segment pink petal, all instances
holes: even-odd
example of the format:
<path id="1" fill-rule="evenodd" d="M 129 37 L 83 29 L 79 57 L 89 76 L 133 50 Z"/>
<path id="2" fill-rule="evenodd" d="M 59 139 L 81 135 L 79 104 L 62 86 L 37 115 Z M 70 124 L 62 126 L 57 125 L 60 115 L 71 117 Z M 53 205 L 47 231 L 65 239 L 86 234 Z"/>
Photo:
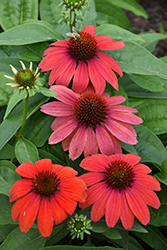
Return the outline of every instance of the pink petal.
<path id="1" fill-rule="evenodd" d="M 87 173 L 80 176 L 84 181 L 88 187 L 89 186 L 90 186 L 95 184 L 105 179 L 105 175 L 102 173 L 97 173 L 99 172 L 93 173 L 95 172 L 89 172 L 91 173 Z"/>
<path id="2" fill-rule="evenodd" d="M 82 160 L 80 164 L 80 166 L 84 169 L 88 171 L 101 172 L 106 172 L 106 168 L 108 168 L 111 163 L 110 158 L 107 156 L 102 154 L 99 154 L 95 155 L 89 156 Z"/>
<path id="3" fill-rule="evenodd" d="M 120 218 L 124 228 L 127 230 L 132 228 L 134 221 L 134 215 L 131 210 L 127 202 L 124 191 L 122 191 L 120 192 L 122 203 L 121 211 L 120 216 Z"/>
<path id="4" fill-rule="evenodd" d="M 119 65 L 113 58 L 108 55 L 101 52 L 98 52 L 97 55 L 102 61 L 110 67 L 122 77 L 123 75 L 123 73 L 121 67 Z"/>
<path id="5" fill-rule="evenodd" d="M 112 98 L 114 97 L 110 97 L 108 100 L 109 106 L 110 107 L 112 111 L 125 112 L 130 112 L 137 113 L 139 112 L 135 109 L 130 107 L 119 105 L 114 105 L 110 103 L 110 99 L 112 103 Z M 125 99 L 126 101 L 126 98 Z"/>
<path id="6" fill-rule="evenodd" d="M 125 46 L 125 43 L 121 41 L 112 40 L 111 38 L 104 35 L 99 35 L 95 37 L 96 43 L 97 41 L 97 46 L 98 50 L 116 50 L 121 48 Z"/>
<path id="7" fill-rule="evenodd" d="M 114 146 L 114 154 L 122 154 L 122 150 L 121 145 L 118 139 L 115 137 L 109 132 L 111 138 Z"/>
<path id="8" fill-rule="evenodd" d="M 93 154 L 97 154 L 98 152 L 98 147 L 96 139 L 96 135 L 94 131 L 91 127 L 88 127 L 87 130 L 87 140 L 85 146 L 84 152 L 84 156 L 86 157 Z"/>
<path id="9" fill-rule="evenodd" d="M 143 120 L 139 117 L 131 113 L 125 112 L 114 111 L 110 109 L 108 112 L 109 115 L 113 118 L 117 120 L 131 124 L 137 125 L 143 122 Z"/>
<path id="10" fill-rule="evenodd" d="M 40 204 L 39 211 L 37 216 L 37 220 L 38 228 L 40 232 L 43 236 L 44 237 L 49 237 L 51 235 L 53 227 L 53 218 L 50 206 L 50 203 L 47 197 L 43 197 Z"/>
<path id="11" fill-rule="evenodd" d="M 64 86 L 58 85 L 53 85 L 55 86 L 51 86 L 50 89 L 51 90 L 55 92 L 55 94 L 56 92 L 58 96 L 56 97 L 55 98 L 60 101 L 66 104 L 73 106 L 77 100 L 78 98 L 78 96 L 70 89 Z"/>
<path id="12" fill-rule="evenodd" d="M 51 127 L 52 131 L 56 130 L 60 127 L 66 123 L 71 120 L 72 117 L 71 116 L 67 117 L 66 116 L 64 117 L 59 117 L 55 118 L 55 119 L 51 125 Z"/>
<path id="13" fill-rule="evenodd" d="M 52 215 L 54 220 L 56 224 L 58 224 L 65 220 L 66 219 L 68 215 L 62 207 L 60 206 L 55 198 L 55 196 L 51 196 L 50 199 L 50 204 L 52 212 Z"/>
<path id="14" fill-rule="evenodd" d="M 133 145 L 137 143 L 136 137 L 136 133 L 134 129 L 131 125 L 123 123 L 124 122 L 115 121 L 111 119 L 109 119 L 105 121 L 105 125 L 110 132 L 117 138 L 122 141 L 126 143 L 131 144 Z"/>
<path id="15" fill-rule="evenodd" d="M 61 74 L 56 81 L 57 86 L 58 85 L 61 85 L 68 86 L 74 74 L 76 65 L 76 61 L 75 60 L 71 60 L 71 62 L 67 67 Z"/>
<path id="16" fill-rule="evenodd" d="M 95 28 L 93 25 L 88 25 L 86 26 L 85 26 L 81 32 L 88 33 L 94 37 L 95 35 L 95 31 L 96 33 Z"/>
<path id="17" fill-rule="evenodd" d="M 109 105 L 113 105 L 122 104 L 120 103 L 125 102 L 126 98 L 122 96 L 114 96 L 110 97 L 107 101 Z M 132 110 L 131 112 L 133 112 Z"/>
<path id="18" fill-rule="evenodd" d="M 46 114 L 54 116 L 62 117 L 63 116 L 69 116 L 74 114 L 74 112 L 73 107 L 63 103 L 57 102 L 52 102 L 45 104 L 41 106 L 41 111 Z"/>
<path id="19" fill-rule="evenodd" d="M 114 147 L 112 139 L 106 129 L 102 126 L 96 126 L 96 136 L 98 145 L 100 150 L 102 154 L 109 155 L 113 154 L 114 152 Z"/>
<path id="20" fill-rule="evenodd" d="M 73 160 L 74 160 L 79 157 L 82 153 L 85 147 L 85 145 L 87 138 L 87 131 L 86 127 L 81 125 L 76 132 L 73 137 L 70 143 L 69 148 L 69 158 Z"/>
<path id="21" fill-rule="evenodd" d="M 67 48 L 69 40 L 69 37 L 68 39 L 56 41 L 56 42 L 50 44 L 50 46 L 55 46 L 62 47 L 66 47 Z"/>
<path id="22" fill-rule="evenodd" d="M 78 128 L 77 126 L 76 129 L 74 129 L 72 133 L 62 141 L 62 147 L 64 151 L 65 151 L 69 150 L 69 146 L 72 139 Z"/>
<path id="23" fill-rule="evenodd" d="M 86 63 L 84 61 L 80 61 L 75 72 L 75 73 L 72 86 L 72 90 L 78 93 L 79 93 L 83 92 L 86 87 L 88 86 L 89 80 L 88 69 Z"/>
<path id="24" fill-rule="evenodd" d="M 68 51 L 66 47 L 57 47 L 53 46 L 51 47 L 50 47 L 44 51 L 43 56 L 45 56 L 56 52 L 56 53 L 60 54 L 58 53 L 68 53 Z"/>
<path id="25" fill-rule="evenodd" d="M 111 190 L 107 189 L 105 191 L 93 205 L 91 211 L 91 220 L 95 222 L 96 222 L 102 218 L 106 212 L 106 204 L 110 195 L 110 191 Z"/>
<path id="26" fill-rule="evenodd" d="M 104 78 L 99 71 L 99 70 L 94 62 L 94 59 L 90 60 L 88 60 L 88 69 L 90 78 L 93 85 L 95 89 L 96 93 L 101 94 L 104 92 L 106 84 L 106 82 Z"/>
<path id="27" fill-rule="evenodd" d="M 14 183 L 9 192 L 10 203 L 11 202 L 12 202 L 20 198 L 28 193 L 34 189 L 34 184 L 33 180 L 27 179 L 22 179 L 18 180 L 18 181 Z"/>
<path id="28" fill-rule="evenodd" d="M 68 58 L 67 53 L 68 52 L 64 53 L 59 53 L 61 52 L 57 53 L 58 52 L 47 55 L 40 63 L 39 66 L 39 69 L 40 67 L 42 72 L 44 71 L 48 71 L 54 68 L 60 61 L 64 60 L 64 58 Z"/>
<path id="29" fill-rule="evenodd" d="M 77 126 L 77 122 L 73 119 L 69 120 L 68 122 L 64 124 L 52 133 L 49 139 L 49 144 L 56 144 L 61 141 L 65 139 Z"/>
<path id="30" fill-rule="evenodd" d="M 140 185 L 149 189 L 150 189 L 154 190 L 159 191 L 161 190 L 160 185 L 160 184 L 156 178 L 150 175 L 139 175 L 139 174 L 135 176 L 134 179 L 136 183 Z"/>
<path id="31" fill-rule="evenodd" d="M 117 78 L 115 74 L 104 62 L 97 58 L 94 58 L 93 61 L 96 66 L 101 74 L 105 79 L 107 81 L 117 90 L 118 90 L 118 82 Z"/>
<path id="32" fill-rule="evenodd" d="M 143 164 L 139 164 L 141 163 L 134 165 L 133 168 L 137 174 L 147 174 L 151 172 L 152 170 L 147 166 Z"/>
<path id="33" fill-rule="evenodd" d="M 23 177 L 29 178 L 33 178 L 37 176 L 35 175 L 38 175 L 39 172 L 36 166 L 33 164 L 29 162 L 25 162 L 21 164 L 21 165 L 17 167 L 15 171 L 17 171 L 15 172 Z"/>
<path id="34" fill-rule="evenodd" d="M 107 201 L 106 204 L 106 210 L 105 214 L 106 222 L 108 227 L 114 227 L 118 220 L 120 216 L 122 207 L 122 202 L 120 193 L 118 189 L 113 189 L 109 196 Z"/>
<path id="35" fill-rule="evenodd" d="M 141 223 L 145 225 L 149 223 L 150 219 L 150 214 L 147 206 L 143 199 L 142 199 L 140 195 L 136 192 L 130 188 L 129 187 L 126 191 L 125 189 L 125 195 L 129 206 L 133 213 L 138 219 Z"/>

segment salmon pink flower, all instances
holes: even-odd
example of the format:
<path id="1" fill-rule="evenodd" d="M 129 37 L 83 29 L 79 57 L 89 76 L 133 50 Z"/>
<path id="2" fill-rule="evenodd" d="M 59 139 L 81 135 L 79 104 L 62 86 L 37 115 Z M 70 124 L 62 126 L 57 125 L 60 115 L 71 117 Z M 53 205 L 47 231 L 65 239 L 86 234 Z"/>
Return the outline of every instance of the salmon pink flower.
<path id="1" fill-rule="evenodd" d="M 36 161 L 34 166 L 34 164 L 27 162 L 20 165 L 16 170 L 18 174 L 25 178 L 19 180 L 12 186 L 10 190 L 9 195 L 10 202 L 17 200 L 14 204 L 11 211 L 12 219 L 15 221 L 19 220 L 19 224 L 21 232 L 27 232 L 33 224 L 37 216 L 37 222 L 40 233 L 45 237 L 49 237 L 52 231 L 54 220 L 57 225 L 67 218 L 68 214 L 72 215 L 76 207 L 78 201 L 85 201 L 85 195 L 86 185 L 80 177 L 76 177 L 77 172 L 73 169 L 69 167 L 65 167 L 56 164 L 52 164 L 51 159 L 41 159 L 43 160 Z"/>
<path id="2" fill-rule="evenodd" d="M 150 214 L 147 205 L 151 206 L 157 209 L 160 207 L 160 202 L 153 190 L 160 191 L 160 183 L 152 176 L 147 174 L 151 172 L 151 169 L 145 165 L 140 163 L 141 158 L 132 154 L 123 155 L 125 154 L 119 154 L 108 156 L 99 154 L 87 157 L 88 158 L 83 159 L 80 165 L 83 169 L 90 171 L 90 172 L 82 175 L 81 177 L 89 187 L 87 191 L 87 197 L 85 202 L 79 206 L 83 209 L 93 204 L 91 211 L 91 220 L 95 222 L 99 220 L 105 215 L 106 224 L 110 227 L 114 227 L 120 217 L 122 224 L 125 229 L 131 229 L 133 225 L 135 216 L 144 225 L 148 224 L 150 220 Z"/>
<path id="3" fill-rule="evenodd" d="M 99 51 L 104 50 L 113 50 L 120 49 L 126 45 L 121 41 L 116 41 L 104 35 L 99 35 L 95 36 L 95 27 L 92 25 L 87 25 L 79 34 L 72 33 L 70 38 L 52 43 L 50 48 L 49 48 L 44 52 L 43 56 L 45 56 L 39 64 L 39 68 L 43 71 L 47 71 L 51 70 L 49 78 L 49 85 L 52 85 L 55 81 L 57 85 L 61 85 L 68 86 L 73 77 L 73 83 L 72 88 L 75 92 L 80 93 L 87 87 L 90 79 L 95 89 L 96 93 L 103 94 L 107 81 L 118 91 L 118 81 L 116 76 L 113 70 L 121 76 L 123 75 L 122 71 L 118 63 L 112 58 L 108 55 Z"/>
<path id="4" fill-rule="evenodd" d="M 85 157 L 93 154 L 97 154 L 99 149 L 102 154 L 110 155 L 110 154 L 122 152 L 119 140 L 129 144 L 137 144 L 135 129 L 129 124 L 137 124 L 142 123 L 142 119 L 131 113 L 137 111 L 136 109 L 125 106 L 118 105 L 127 99 L 122 96 L 116 96 L 110 97 L 108 93 L 104 93 L 100 95 L 96 93 L 87 91 L 81 94 L 77 94 L 67 87 L 59 85 L 55 85 L 50 88 L 59 95 L 55 98 L 61 102 L 51 102 L 41 106 L 41 111 L 47 114 L 58 117 L 52 122 L 51 129 L 54 131 L 49 138 L 49 144 L 56 144 L 63 140 L 62 144 L 64 151 L 69 150 L 69 157 L 73 160 L 79 157 L 83 151 Z"/>

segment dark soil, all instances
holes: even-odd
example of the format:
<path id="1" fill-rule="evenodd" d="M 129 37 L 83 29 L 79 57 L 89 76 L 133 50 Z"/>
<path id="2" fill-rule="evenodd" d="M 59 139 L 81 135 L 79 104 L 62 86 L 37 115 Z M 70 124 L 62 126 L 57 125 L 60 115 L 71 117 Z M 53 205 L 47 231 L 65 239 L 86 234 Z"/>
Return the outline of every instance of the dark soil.
<path id="1" fill-rule="evenodd" d="M 161 24 L 165 32 L 167 33 L 167 0 L 139 0 L 138 2 L 144 9 L 148 15 L 149 17 L 148 19 L 142 18 L 144 17 L 134 15 L 131 11 L 126 11 L 126 13 L 131 23 L 131 28 L 139 30 L 141 32 L 156 32 L 160 33 L 159 23 L 160 24 Z M 160 41 L 159 41 L 153 53 L 155 56 L 160 57 L 167 56 L 167 40 L 162 40 Z"/>

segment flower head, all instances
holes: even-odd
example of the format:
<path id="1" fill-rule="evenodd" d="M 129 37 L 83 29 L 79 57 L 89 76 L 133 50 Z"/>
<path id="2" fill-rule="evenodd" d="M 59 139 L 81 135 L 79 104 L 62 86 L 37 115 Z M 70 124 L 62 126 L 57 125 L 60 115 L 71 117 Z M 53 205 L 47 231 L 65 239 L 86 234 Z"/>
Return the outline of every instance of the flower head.
<path id="1" fill-rule="evenodd" d="M 46 71 L 51 70 L 49 78 L 49 85 L 52 85 L 55 81 L 57 85 L 63 85 L 68 86 L 73 77 L 73 83 L 72 88 L 75 92 L 80 93 L 87 87 L 90 79 L 95 89 L 96 93 L 103 94 L 107 81 L 118 91 L 118 81 L 116 76 L 113 70 L 117 72 L 122 77 L 122 71 L 118 63 L 112 58 L 106 54 L 99 51 L 100 50 L 113 50 L 120 49 L 126 45 L 122 42 L 113 40 L 105 35 L 101 35 L 95 36 L 95 27 L 92 25 L 88 25 L 78 34 L 72 33 L 71 37 L 67 39 L 60 41 L 52 43 L 50 48 L 45 51 L 43 55 L 45 56 L 41 62 L 40 61 L 39 67 L 42 71 Z"/>
<path id="2" fill-rule="evenodd" d="M 96 155 L 90 156 L 82 160 L 80 167 L 91 172 L 82 175 L 81 177 L 89 187 L 87 191 L 87 200 L 79 205 L 83 209 L 93 204 L 91 211 L 91 220 L 95 222 L 99 220 L 105 215 L 106 224 L 110 227 L 114 227 L 120 217 L 120 219 L 125 229 L 130 229 L 133 225 L 135 216 L 144 225 L 148 224 L 150 220 L 150 214 L 147 205 L 151 206 L 157 209 L 160 207 L 160 202 L 153 190 L 160 191 L 160 183 L 152 176 L 147 174 L 151 172 L 151 169 L 145 165 L 140 163 L 139 162 L 141 158 L 132 154 L 123 155 L 125 154 L 119 154 L 108 156 L 107 155 Z"/>
<path id="3" fill-rule="evenodd" d="M 51 125 L 51 129 L 54 131 L 49 139 L 49 144 L 55 144 L 61 141 L 63 141 L 62 145 L 64 150 L 69 150 L 69 157 L 73 160 L 79 157 L 83 151 L 86 158 L 86 156 L 98 153 L 98 149 L 100 149 L 101 153 L 108 155 L 115 153 L 120 153 L 122 152 L 119 140 L 129 144 L 137 144 L 135 129 L 129 124 L 137 124 L 142 123 L 142 119 L 131 113 L 133 112 L 137 112 L 137 110 L 129 107 L 117 105 L 125 101 L 126 98 L 119 96 L 110 97 L 108 93 L 104 93 L 101 95 L 97 94 L 92 91 L 86 91 L 81 94 L 77 94 L 65 86 L 55 85 L 50 88 L 59 95 L 55 98 L 60 101 L 48 103 L 41 106 L 41 111 L 47 114 L 57 117 Z"/>
<path id="4" fill-rule="evenodd" d="M 82 215 L 82 214 L 78 216 L 78 214 L 75 214 L 75 216 L 70 218 L 70 220 L 68 222 L 68 229 L 71 233 L 72 237 L 73 240 L 76 236 L 78 238 L 80 237 L 82 241 L 84 237 L 84 233 L 89 234 L 90 234 L 90 231 L 88 230 L 92 229 L 91 224 L 91 220 L 87 219 L 87 216 Z"/>
<path id="5" fill-rule="evenodd" d="M 65 167 L 56 164 L 52 164 L 51 159 L 41 159 L 43 160 L 36 161 L 34 166 L 34 164 L 27 162 L 20 165 L 16 170 L 18 174 L 25 178 L 18 181 L 12 186 L 10 190 L 9 195 L 10 202 L 17 200 L 14 204 L 11 212 L 13 221 L 19 220 L 19 224 L 21 232 L 27 232 L 33 224 L 37 216 L 37 222 L 40 233 L 45 237 L 50 236 L 53 226 L 54 220 L 57 225 L 67 218 L 68 214 L 72 215 L 76 207 L 78 201 L 83 202 L 85 199 L 85 192 L 86 188 L 85 184 L 81 178 L 76 176 L 77 172 L 69 167 Z"/>
<path id="6" fill-rule="evenodd" d="M 3 75 L 7 78 L 14 81 L 13 83 L 8 83 L 5 85 L 10 85 L 12 87 L 18 87 L 19 90 L 24 89 L 28 90 L 29 91 L 33 91 L 33 89 L 37 89 L 38 91 L 38 85 L 41 85 L 38 83 L 37 85 L 37 78 L 39 77 L 40 73 L 38 73 L 38 66 L 35 72 L 32 69 L 32 62 L 30 62 L 30 67 L 27 69 L 22 61 L 20 61 L 21 65 L 22 65 L 22 69 L 19 71 L 17 71 L 11 64 L 10 66 L 14 74 L 14 77 L 11 77 L 7 75 Z"/>

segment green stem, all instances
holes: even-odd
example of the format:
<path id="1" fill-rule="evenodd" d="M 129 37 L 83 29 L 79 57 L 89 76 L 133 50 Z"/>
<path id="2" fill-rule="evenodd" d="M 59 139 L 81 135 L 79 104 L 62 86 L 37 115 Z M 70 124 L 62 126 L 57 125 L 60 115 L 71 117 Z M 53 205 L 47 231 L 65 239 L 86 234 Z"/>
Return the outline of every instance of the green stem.
<path id="1" fill-rule="evenodd" d="M 26 122 L 26 118 L 28 109 L 29 97 L 29 93 L 27 90 L 27 97 L 25 99 L 24 108 L 23 113 L 23 117 L 21 126 L 17 134 L 17 137 L 20 137 L 22 134 L 22 132 L 24 128 Z"/>

